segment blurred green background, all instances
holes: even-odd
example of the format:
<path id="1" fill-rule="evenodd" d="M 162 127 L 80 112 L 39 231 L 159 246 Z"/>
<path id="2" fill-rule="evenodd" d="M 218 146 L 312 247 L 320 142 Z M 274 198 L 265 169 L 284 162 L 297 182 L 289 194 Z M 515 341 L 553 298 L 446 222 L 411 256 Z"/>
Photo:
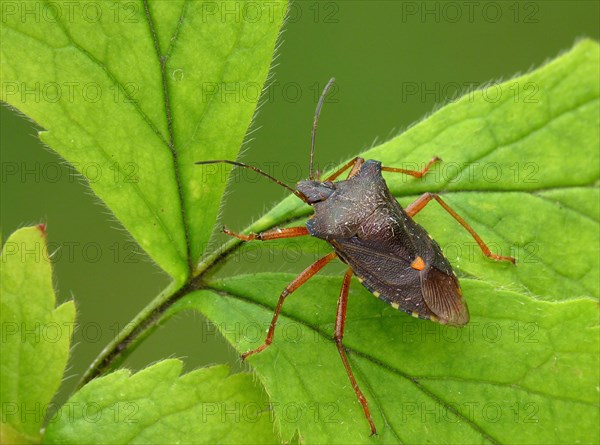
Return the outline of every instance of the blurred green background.
<path id="1" fill-rule="evenodd" d="M 504 79 L 534 68 L 572 46 L 579 37 L 599 38 L 599 1 L 481 2 L 448 2 L 352 1 L 294 2 L 282 36 L 275 67 L 271 74 L 271 86 L 255 120 L 250 140 L 245 144 L 243 160 L 270 170 L 291 184 L 307 175 L 311 125 L 317 97 L 329 77 L 336 76 L 337 86 L 323 110 L 319 128 L 316 158 L 321 164 L 343 160 L 402 131 L 457 94 L 491 80 Z M 124 325 L 168 283 L 168 277 L 150 262 L 116 220 L 75 173 L 72 168 L 37 140 L 35 124 L 3 106 L 1 110 L 1 230 L 4 239 L 18 227 L 46 221 L 50 246 L 57 251 L 55 262 L 55 284 L 60 300 L 76 299 L 80 328 L 76 334 L 63 395 L 68 393 L 88 364 Z M 230 362 L 234 370 L 244 369 L 237 356 L 199 314 L 187 314 L 170 321 L 147 340 L 128 360 L 126 365 L 136 370 L 165 357 L 183 357 L 188 370 L 212 363 Z M 221 220 L 233 229 L 241 229 L 286 194 L 278 186 L 262 181 L 232 181 Z M 301 266 L 280 261 L 262 261 L 259 266 L 239 260 L 231 270 L 241 272 L 252 270 L 300 271 Z"/>

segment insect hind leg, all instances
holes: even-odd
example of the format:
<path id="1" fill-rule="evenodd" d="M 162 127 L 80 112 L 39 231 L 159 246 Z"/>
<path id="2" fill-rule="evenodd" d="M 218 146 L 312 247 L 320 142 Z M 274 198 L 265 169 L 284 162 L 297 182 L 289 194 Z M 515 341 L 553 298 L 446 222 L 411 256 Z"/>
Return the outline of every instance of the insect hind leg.
<path id="1" fill-rule="evenodd" d="M 350 267 L 345 274 L 340 293 L 337 309 L 335 328 L 334 339 L 341 358 L 352 386 L 359 401 L 363 409 L 366 418 L 370 426 L 372 435 L 376 435 L 376 428 L 372 419 L 366 398 L 359 387 L 351 369 L 342 341 L 344 334 L 346 314 L 348 296 L 351 276 L 353 272 Z"/>

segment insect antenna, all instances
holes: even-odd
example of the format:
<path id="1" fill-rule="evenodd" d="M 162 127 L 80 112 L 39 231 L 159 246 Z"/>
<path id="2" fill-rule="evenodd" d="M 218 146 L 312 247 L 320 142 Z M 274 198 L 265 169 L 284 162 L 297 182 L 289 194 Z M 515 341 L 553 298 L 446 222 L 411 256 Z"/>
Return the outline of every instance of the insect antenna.
<path id="1" fill-rule="evenodd" d="M 312 130 L 311 145 L 310 159 L 309 172 L 309 179 L 314 181 L 313 172 L 313 162 L 315 143 L 315 139 L 318 120 L 323 103 L 326 96 L 329 90 L 335 81 L 335 78 L 331 78 L 325 87 L 321 95 L 316 108 L 314 118 Z"/>
<path id="2" fill-rule="evenodd" d="M 199 161 L 194 164 L 201 165 L 223 163 L 245 168 L 252 170 L 258 173 L 290 191 L 295 195 L 306 203 L 308 203 L 307 199 L 303 194 L 268 174 L 256 167 L 246 164 L 239 162 L 227 160 L 211 160 L 207 161 Z"/>

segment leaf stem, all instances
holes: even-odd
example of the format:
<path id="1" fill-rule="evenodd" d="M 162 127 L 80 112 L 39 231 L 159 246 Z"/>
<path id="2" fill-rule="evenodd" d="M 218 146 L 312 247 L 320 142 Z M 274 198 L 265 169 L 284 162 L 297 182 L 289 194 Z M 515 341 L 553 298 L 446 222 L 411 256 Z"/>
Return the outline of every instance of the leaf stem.
<path id="1" fill-rule="evenodd" d="M 197 266 L 194 270 L 193 275 L 184 285 L 178 288 L 175 282 L 171 283 L 144 308 L 118 334 L 101 352 L 94 360 L 85 372 L 75 388 L 75 392 L 95 378 L 115 368 L 124 361 L 133 350 L 135 346 L 145 339 L 158 325 L 166 311 L 176 302 L 190 292 L 206 287 L 205 280 L 211 275 L 218 271 L 220 265 L 232 254 L 243 245 L 242 241 L 236 238 L 231 238 L 218 249 L 206 256 Z M 280 222 L 269 219 L 260 219 L 245 229 L 242 233 L 257 232 L 268 230 L 276 225 L 281 226 L 302 220 L 307 215 L 301 214 Z"/>
<path id="2" fill-rule="evenodd" d="M 238 248 L 243 244 L 238 238 L 232 238 L 218 249 L 206 257 L 197 267 L 192 278 L 182 286 L 178 288 L 176 283 L 172 282 L 144 308 L 118 334 L 101 352 L 94 360 L 82 376 L 75 389 L 76 391 L 95 378 L 115 368 L 124 361 L 133 350 L 132 346 L 138 344 L 150 334 L 157 326 L 165 312 L 177 301 L 189 293 L 204 288 L 204 278 L 216 271 L 221 263 Z"/>
<path id="3" fill-rule="evenodd" d="M 131 351 L 131 345 L 140 341 L 148 335 L 157 326 L 160 319 L 165 310 L 181 297 L 190 291 L 190 285 L 189 283 L 178 289 L 175 282 L 172 282 L 141 311 L 136 315 L 134 319 L 123 328 L 118 334 L 101 352 L 94 360 L 84 373 L 77 385 L 76 391 L 96 377 L 114 368 L 124 361 Z"/>

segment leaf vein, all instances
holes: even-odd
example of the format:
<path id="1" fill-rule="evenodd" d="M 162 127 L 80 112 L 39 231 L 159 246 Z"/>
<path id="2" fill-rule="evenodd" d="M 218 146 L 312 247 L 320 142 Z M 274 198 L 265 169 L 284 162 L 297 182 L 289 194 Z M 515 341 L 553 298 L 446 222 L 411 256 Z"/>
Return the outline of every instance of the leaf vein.
<path id="1" fill-rule="evenodd" d="M 163 102 L 169 138 L 168 146 L 172 156 L 175 180 L 177 188 L 180 208 L 180 216 L 183 224 L 186 249 L 186 253 L 188 270 L 188 275 L 192 275 L 194 268 L 191 249 L 190 234 L 189 224 L 186 215 L 185 202 L 181 175 L 177 151 L 175 145 L 175 135 L 173 127 L 173 120 L 170 105 L 170 100 L 166 70 L 166 63 L 169 56 L 161 54 L 158 37 L 151 14 L 148 0 L 144 0 L 145 15 L 151 37 L 153 41 L 157 59 L 159 63 L 163 90 Z"/>
<path id="2" fill-rule="evenodd" d="M 517 383 L 497 382 L 486 380 L 448 376 L 418 376 L 417 379 L 427 381 L 453 381 L 486 385 L 504 388 L 510 388 L 519 390 L 523 392 L 548 398 L 567 402 L 581 404 L 587 406 L 596 407 L 596 403 L 576 399 L 569 397 L 559 396 L 525 387 Z"/>

